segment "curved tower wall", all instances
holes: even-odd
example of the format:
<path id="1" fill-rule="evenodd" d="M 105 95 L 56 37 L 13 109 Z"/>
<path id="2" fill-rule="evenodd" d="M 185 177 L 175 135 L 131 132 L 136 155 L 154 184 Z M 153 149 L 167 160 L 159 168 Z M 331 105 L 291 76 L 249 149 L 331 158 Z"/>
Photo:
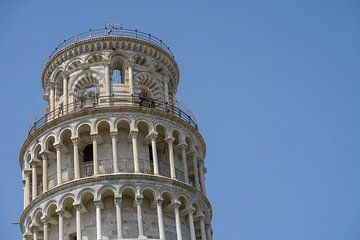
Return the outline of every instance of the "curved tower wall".
<path id="1" fill-rule="evenodd" d="M 176 106 L 176 91 L 179 80 L 179 72 L 178 67 L 170 51 L 163 43 L 148 39 L 128 34 L 114 32 L 91 37 L 65 44 L 52 55 L 44 68 L 42 76 L 42 85 L 44 89 L 44 98 L 48 103 L 45 115 L 30 128 L 28 137 L 22 147 L 19 160 L 23 175 L 24 197 L 24 210 L 20 222 L 23 238 L 28 240 L 47 239 L 71 240 L 78 239 L 161 239 L 208 240 L 212 238 L 211 221 L 212 213 L 211 206 L 206 197 L 204 173 L 205 143 L 197 129 L 197 125 L 192 115 Z"/>

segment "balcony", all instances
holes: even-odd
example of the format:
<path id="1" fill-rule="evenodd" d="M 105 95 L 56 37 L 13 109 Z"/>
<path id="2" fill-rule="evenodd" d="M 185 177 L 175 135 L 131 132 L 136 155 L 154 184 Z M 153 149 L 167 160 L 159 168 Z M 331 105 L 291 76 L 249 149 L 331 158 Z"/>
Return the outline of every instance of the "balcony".
<path id="1" fill-rule="evenodd" d="M 81 41 L 103 37 L 112 37 L 110 36 L 124 37 L 142 40 L 150 43 L 155 45 L 159 47 L 169 54 L 174 58 L 174 56 L 169 47 L 160 39 L 152 35 L 153 34 L 143 32 L 136 29 L 131 29 L 125 28 L 120 25 L 109 24 L 103 28 L 95 29 L 90 29 L 89 31 L 80 33 L 70 37 L 66 39 L 58 45 L 48 58 L 51 58 L 55 54 L 66 47 Z"/>
<path id="2" fill-rule="evenodd" d="M 175 106 L 159 101 L 147 98 L 143 98 L 138 96 L 129 97 L 109 96 L 103 97 L 95 97 L 84 99 L 80 101 L 76 101 L 65 106 L 61 106 L 53 111 L 45 114 L 38 120 L 33 123 L 28 131 L 28 135 L 32 134 L 33 132 L 54 120 L 62 117 L 66 115 L 71 115 L 71 114 L 96 108 L 116 107 L 128 107 L 153 109 L 174 116 L 183 121 L 198 129 L 197 123 L 189 110 L 181 109 Z"/>

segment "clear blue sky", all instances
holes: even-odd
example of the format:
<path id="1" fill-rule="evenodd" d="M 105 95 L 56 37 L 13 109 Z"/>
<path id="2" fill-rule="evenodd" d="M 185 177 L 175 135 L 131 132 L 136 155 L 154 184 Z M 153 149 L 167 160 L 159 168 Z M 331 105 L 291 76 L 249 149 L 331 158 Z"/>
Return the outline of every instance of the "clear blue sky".
<path id="1" fill-rule="evenodd" d="M 40 74 L 49 54 L 65 37 L 95 27 L 102 27 L 105 22 L 122 23 L 127 27 L 135 27 L 159 36 L 171 46 L 180 67 L 181 75 L 178 97 L 190 107 L 197 117 L 201 131 L 207 143 L 207 190 L 214 209 L 213 226 L 215 240 L 237 239 L 242 240 L 351 240 L 360 239 L 360 79 L 360 2 L 356 0 L 322 1 L 311 0 L 183 1 L 116 0 L 96 1 L 3 0 L 0 4 L 0 21 L 1 119 L 1 165 L 0 230 L 2 239 L 20 239 L 19 227 L 9 222 L 17 221 L 22 210 L 21 176 L 18 161 L 18 153 L 34 115 L 42 113 L 44 106 L 40 81 Z"/>

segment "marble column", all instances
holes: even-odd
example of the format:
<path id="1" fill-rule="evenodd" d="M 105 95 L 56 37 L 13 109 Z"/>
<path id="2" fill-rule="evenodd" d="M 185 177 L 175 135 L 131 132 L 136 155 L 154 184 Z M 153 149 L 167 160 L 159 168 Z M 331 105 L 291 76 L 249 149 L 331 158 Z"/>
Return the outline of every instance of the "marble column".
<path id="1" fill-rule="evenodd" d="M 96 207 L 96 236 L 97 236 L 96 240 L 102 240 L 102 231 L 101 214 L 101 210 L 102 202 L 100 201 L 95 201 L 94 203 Z"/>
<path id="2" fill-rule="evenodd" d="M 129 94 L 132 95 L 134 94 L 134 90 L 133 75 L 132 66 L 130 66 L 132 65 L 128 66 L 128 71 L 129 77 L 128 75 L 129 81 Z"/>
<path id="3" fill-rule="evenodd" d="M 205 217 L 202 213 L 201 215 L 199 215 L 200 228 L 201 236 L 201 240 L 207 240 L 206 238 L 205 223 Z"/>
<path id="4" fill-rule="evenodd" d="M 198 169 L 198 165 L 196 155 L 195 151 L 194 153 L 193 151 L 190 155 L 191 159 L 192 157 L 193 166 L 194 178 L 195 184 L 195 188 L 200 191 L 199 176 Z"/>
<path id="5" fill-rule="evenodd" d="M 38 226 L 33 226 L 33 240 L 38 240 Z"/>
<path id="6" fill-rule="evenodd" d="M 112 146 L 112 153 L 113 167 L 114 173 L 118 173 L 119 172 L 117 156 L 117 134 L 119 133 L 115 132 L 111 132 Z"/>
<path id="7" fill-rule="evenodd" d="M 174 137 L 169 137 L 165 139 L 168 144 L 169 155 L 170 167 L 170 175 L 172 179 L 176 179 L 175 163 L 174 158 L 173 143 L 175 139 Z"/>
<path id="8" fill-rule="evenodd" d="M 93 144 L 93 163 L 94 175 L 98 175 L 99 174 L 98 157 L 98 147 L 97 140 L 98 136 L 96 133 L 95 135 L 91 135 L 91 139 Z"/>
<path id="9" fill-rule="evenodd" d="M 180 215 L 179 210 L 179 208 L 181 204 L 180 202 L 176 201 L 174 204 L 174 210 L 176 225 L 177 240 L 182 240 L 181 223 Z"/>
<path id="10" fill-rule="evenodd" d="M 158 163 L 157 148 L 156 143 L 157 133 L 151 133 L 150 135 L 152 151 L 153 163 L 154 175 L 159 175 L 159 167 Z"/>
<path id="11" fill-rule="evenodd" d="M 123 198 L 117 197 L 115 199 L 116 216 L 116 220 L 117 230 L 118 240 L 121 240 L 123 238 L 122 233 L 122 215 L 121 211 L 122 199 Z"/>
<path id="12" fill-rule="evenodd" d="M 24 170 L 25 178 L 25 206 L 28 206 L 30 202 L 31 193 L 30 188 L 30 178 L 31 170 L 24 169 L 26 170 Z"/>
<path id="13" fill-rule="evenodd" d="M 156 201 L 157 205 L 157 209 L 158 223 L 159 232 L 159 236 L 161 240 L 165 240 L 164 222 L 163 220 L 162 205 L 163 200 L 162 198 L 158 198 Z"/>
<path id="14" fill-rule="evenodd" d="M 138 226 L 139 238 L 144 238 L 143 224 L 142 211 L 142 207 L 143 197 L 141 196 L 136 196 L 135 203 L 136 201 L 137 213 L 137 218 Z"/>
<path id="15" fill-rule="evenodd" d="M 48 217 L 44 217 L 43 220 L 43 240 L 49 240 L 48 236 L 49 222 Z"/>
<path id="16" fill-rule="evenodd" d="M 41 156 L 42 160 L 42 178 L 43 188 L 43 192 L 49 191 L 48 190 L 48 165 L 47 167 L 48 160 L 48 156 L 46 152 L 42 152 Z"/>
<path id="17" fill-rule="evenodd" d="M 64 240 L 64 228 L 63 215 L 63 211 L 61 210 L 59 211 L 57 211 L 58 217 L 58 229 L 59 233 L 58 234 L 59 240 Z"/>
<path id="18" fill-rule="evenodd" d="M 181 151 L 182 161 L 183 165 L 184 179 L 185 183 L 188 184 L 189 184 L 188 170 L 187 161 L 186 152 L 186 148 L 189 146 L 185 143 L 183 143 L 179 145 L 179 147 Z"/>
<path id="19" fill-rule="evenodd" d="M 68 83 L 69 77 L 67 76 L 66 75 L 63 79 L 63 88 L 64 104 L 64 113 L 67 114 L 68 112 Z"/>
<path id="20" fill-rule="evenodd" d="M 62 171 L 61 154 L 61 145 L 59 142 L 58 144 L 54 144 L 54 148 L 56 149 L 56 164 L 57 180 L 57 185 L 61 184 L 62 182 Z"/>
<path id="21" fill-rule="evenodd" d="M 80 177 L 80 170 L 79 155 L 78 146 L 79 142 L 79 138 L 72 138 L 73 147 L 74 161 L 74 179 L 79 179 Z"/>
<path id="22" fill-rule="evenodd" d="M 74 206 L 76 214 L 76 239 L 82 239 L 81 226 L 81 205 L 79 204 L 78 204 L 74 205 Z"/>
<path id="23" fill-rule="evenodd" d="M 37 196 L 38 195 L 37 190 L 37 165 L 36 161 L 33 160 L 31 163 L 32 169 L 32 200 L 34 200 Z"/>
<path id="24" fill-rule="evenodd" d="M 205 181 L 204 172 L 204 162 L 202 161 L 200 161 L 199 167 L 200 181 L 201 189 L 204 195 L 206 195 Z"/>
<path id="25" fill-rule="evenodd" d="M 211 225 L 209 222 L 207 225 L 206 223 L 206 232 L 207 240 L 212 240 L 212 236 Z"/>
<path id="26" fill-rule="evenodd" d="M 140 172 L 139 167 L 138 151 L 137 138 L 138 132 L 136 131 L 131 131 L 130 134 L 132 141 L 133 157 L 134 165 L 134 169 L 135 173 L 139 173 Z"/>
<path id="27" fill-rule="evenodd" d="M 106 88 L 106 92 L 104 93 L 107 95 L 105 96 L 110 98 L 111 94 L 111 90 L 110 73 L 109 68 L 110 64 L 110 60 L 105 60 L 104 63 L 104 75 Z"/>
<path id="28" fill-rule="evenodd" d="M 194 218 L 193 213 L 194 215 L 195 209 L 192 207 L 191 207 L 188 212 L 189 225 L 190 233 L 191 240 L 196 240 L 195 226 L 194 222 Z"/>

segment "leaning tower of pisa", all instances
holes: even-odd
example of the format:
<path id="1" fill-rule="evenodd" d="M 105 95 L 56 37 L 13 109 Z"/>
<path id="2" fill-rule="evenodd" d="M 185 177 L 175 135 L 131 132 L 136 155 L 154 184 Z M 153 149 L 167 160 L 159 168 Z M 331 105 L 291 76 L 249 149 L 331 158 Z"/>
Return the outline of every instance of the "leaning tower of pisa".
<path id="1" fill-rule="evenodd" d="M 112 25 L 76 35 L 62 42 L 50 56 L 42 72 L 41 81 L 44 92 L 43 98 L 48 103 L 45 115 L 33 124 L 21 149 L 19 159 L 22 173 L 24 200 L 24 210 L 19 221 L 23 240 L 116 240 L 120 239 L 199 240 L 212 240 L 211 220 L 213 211 L 206 195 L 204 175 L 206 171 L 204 164 L 206 148 L 194 117 L 189 110 L 181 109 L 176 97 L 179 80 L 179 69 L 172 53 L 163 41 L 150 34 Z"/>

